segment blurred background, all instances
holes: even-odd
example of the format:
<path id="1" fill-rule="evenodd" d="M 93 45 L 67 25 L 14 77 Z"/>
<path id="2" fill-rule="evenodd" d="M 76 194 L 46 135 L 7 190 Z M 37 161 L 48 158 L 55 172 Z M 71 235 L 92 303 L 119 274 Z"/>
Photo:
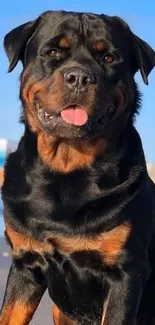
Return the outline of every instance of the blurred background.
<path id="1" fill-rule="evenodd" d="M 57 10 L 62 9 L 70 11 L 84 11 L 121 16 L 130 26 L 134 33 L 135 33 L 150 44 L 155 50 L 155 4 L 154 0 L 143 1 L 139 0 L 115 0 L 107 1 L 99 0 L 95 1 L 85 0 L 80 0 L 76 1 L 70 0 L 56 0 L 36 1 L 38 0 L 28 1 L 15 0 L 13 1 L 3 1 L 0 5 L 0 92 L 0 179 L 0 187 L 3 181 L 3 171 L 4 161 L 9 152 L 14 151 L 23 132 L 22 125 L 18 123 L 20 114 L 20 103 L 18 98 L 19 92 L 19 78 L 22 67 L 20 63 L 11 74 L 7 74 L 8 65 L 8 61 L 3 48 L 3 39 L 6 33 L 15 27 L 30 20 L 34 19 L 42 12 L 48 10 Z M 140 114 L 137 118 L 136 126 L 141 136 L 150 175 L 155 182 L 155 68 L 149 76 L 149 86 L 144 85 L 138 72 L 136 76 L 136 80 L 143 95 L 143 102 Z M 2 298 L 8 267 L 10 262 L 8 249 L 3 240 L 4 225 L 2 217 L 2 203 L 0 200 L 0 303 Z M 42 323 L 40 314 L 37 315 L 32 324 L 40 325 Z M 50 317 L 48 314 L 46 325 L 51 324 Z M 43 311 L 46 313 L 47 301 Z"/>

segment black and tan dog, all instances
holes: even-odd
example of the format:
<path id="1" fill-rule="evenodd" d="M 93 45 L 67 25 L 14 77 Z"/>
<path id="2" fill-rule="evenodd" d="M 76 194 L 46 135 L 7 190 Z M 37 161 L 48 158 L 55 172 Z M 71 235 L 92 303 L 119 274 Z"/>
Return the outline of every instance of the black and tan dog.
<path id="1" fill-rule="evenodd" d="M 21 119 L 26 129 L 16 152 L 9 155 L 5 168 L 5 179 L 2 191 L 6 229 L 6 236 L 12 248 L 12 265 L 10 271 L 3 305 L 0 318 L 0 325 L 25 325 L 29 323 L 46 289 L 55 304 L 53 312 L 55 325 L 138 325 L 155 325 L 155 260 L 154 256 L 155 210 L 155 188 L 147 173 L 144 155 L 140 138 L 133 125 L 135 116 L 140 105 L 140 96 L 134 80 L 135 73 L 139 70 L 145 83 L 148 84 L 148 76 L 155 64 L 155 54 L 148 44 L 132 33 L 126 23 L 119 18 L 102 15 L 56 12 L 49 11 L 43 14 L 37 19 L 16 28 L 5 37 L 4 44 L 10 63 L 9 72 L 13 70 L 19 60 L 23 62 L 20 96 L 23 108 Z"/>

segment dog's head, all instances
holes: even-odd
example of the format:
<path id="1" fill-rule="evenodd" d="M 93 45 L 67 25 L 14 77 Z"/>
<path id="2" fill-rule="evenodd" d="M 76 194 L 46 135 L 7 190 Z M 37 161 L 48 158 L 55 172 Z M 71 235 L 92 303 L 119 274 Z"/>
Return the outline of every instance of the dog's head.
<path id="1" fill-rule="evenodd" d="M 60 12 L 48 12 L 42 14 L 39 18 L 18 27 L 6 35 L 4 42 L 5 49 L 10 62 L 9 72 L 13 70 L 19 60 L 21 60 L 24 68 L 21 77 L 21 97 L 24 109 L 24 115 L 29 125 L 34 132 L 42 131 L 58 138 L 76 138 L 94 136 L 114 127 L 126 124 L 136 111 L 136 87 L 134 81 L 134 75 L 139 69 L 145 83 L 148 84 L 148 76 L 155 64 L 155 53 L 148 44 L 132 33 L 127 24 L 119 18 L 102 15 Z"/>

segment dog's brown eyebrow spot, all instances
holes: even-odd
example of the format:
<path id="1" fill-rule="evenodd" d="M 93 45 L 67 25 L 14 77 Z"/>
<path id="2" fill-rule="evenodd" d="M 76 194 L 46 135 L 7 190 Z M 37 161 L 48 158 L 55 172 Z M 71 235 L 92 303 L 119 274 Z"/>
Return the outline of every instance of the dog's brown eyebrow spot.
<path id="1" fill-rule="evenodd" d="M 63 48 L 68 48 L 70 46 L 70 42 L 69 38 L 64 38 L 66 37 L 62 38 L 59 42 L 59 46 Z"/>
<path id="2" fill-rule="evenodd" d="M 104 41 L 100 40 L 101 41 L 98 41 L 93 44 L 93 48 L 97 51 L 102 52 L 104 49 Z"/>

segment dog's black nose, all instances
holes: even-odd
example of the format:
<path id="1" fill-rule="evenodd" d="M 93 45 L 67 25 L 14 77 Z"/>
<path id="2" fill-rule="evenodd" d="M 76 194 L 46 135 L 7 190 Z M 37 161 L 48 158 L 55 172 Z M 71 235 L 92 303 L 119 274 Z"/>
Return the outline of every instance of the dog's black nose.
<path id="1" fill-rule="evenodd" d="M 64 74 L 64 80 L 67 86 L 72 89 L 77 89 L 77 87 L 79 91 L 85 90 L 86 87 L 91 84 L 94 84 L 95 80 L 94 76 L 91 72 L 87 70 L 83 70 L 78 68 L 71 68 L 66 70 Z"/>

